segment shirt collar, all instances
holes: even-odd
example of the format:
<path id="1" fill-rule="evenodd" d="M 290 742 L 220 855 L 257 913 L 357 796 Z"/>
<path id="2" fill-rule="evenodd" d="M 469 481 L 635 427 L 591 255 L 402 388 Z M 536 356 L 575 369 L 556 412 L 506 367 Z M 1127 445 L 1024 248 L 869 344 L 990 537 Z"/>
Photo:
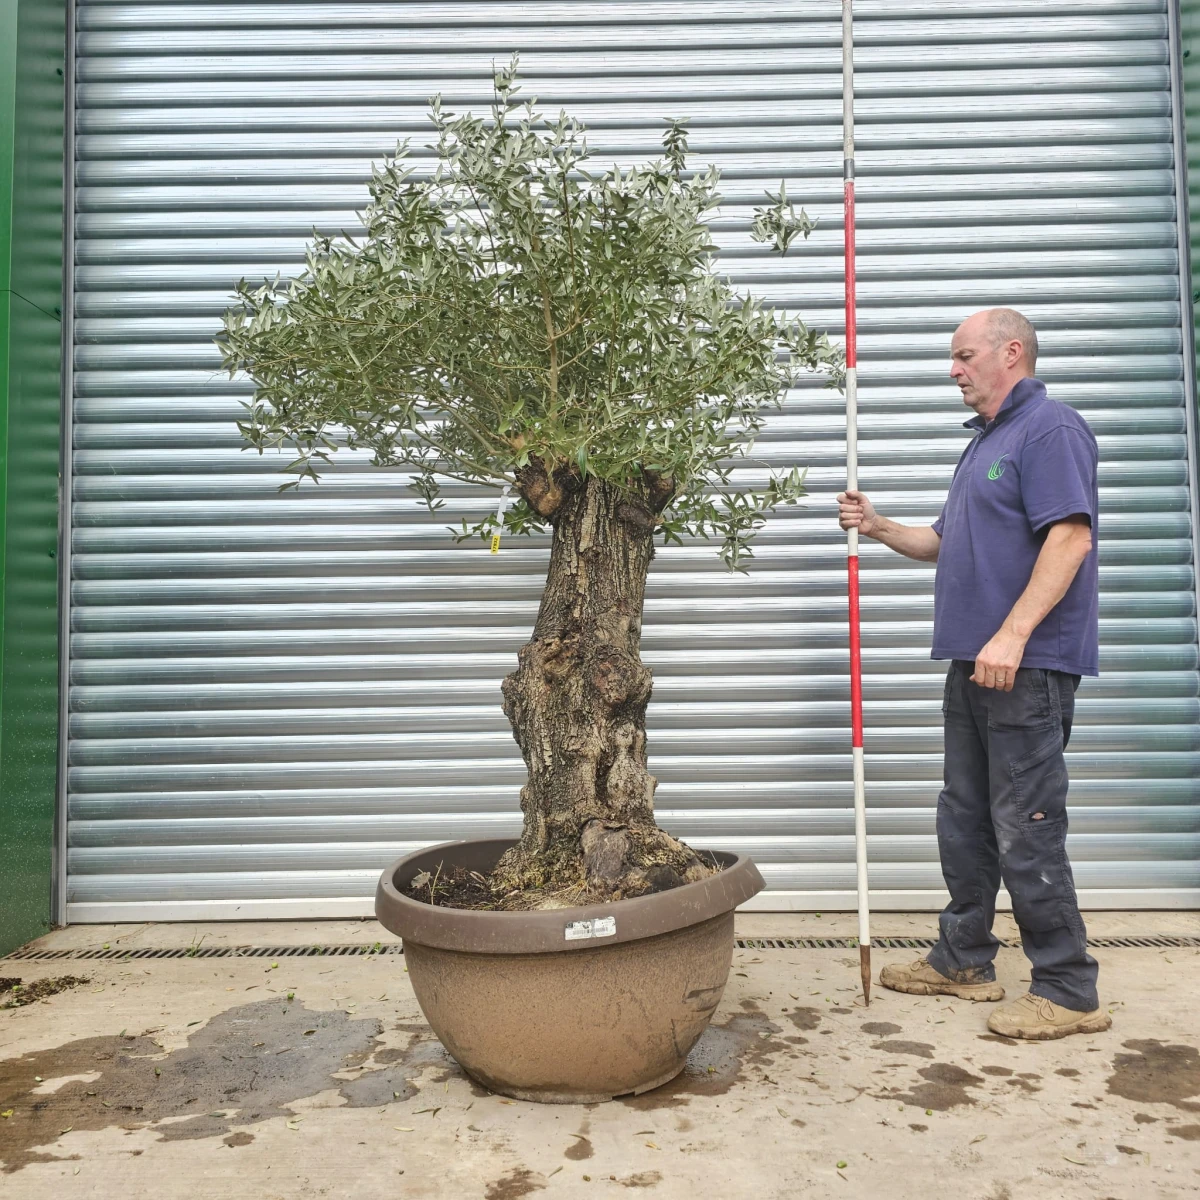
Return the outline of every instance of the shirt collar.
<path id="1" fill-rule="evenodd" d="M 964 422 L 964 427 L 982 432 L 1018 408 L 1033 400 L 1046 398 L 1046 389 L 1044 383 L 1035 377 L 1026 377 L 1017 382 L 1003 402 L 992 422 L 986 422 L 982 416 L 977 415 Z"/>

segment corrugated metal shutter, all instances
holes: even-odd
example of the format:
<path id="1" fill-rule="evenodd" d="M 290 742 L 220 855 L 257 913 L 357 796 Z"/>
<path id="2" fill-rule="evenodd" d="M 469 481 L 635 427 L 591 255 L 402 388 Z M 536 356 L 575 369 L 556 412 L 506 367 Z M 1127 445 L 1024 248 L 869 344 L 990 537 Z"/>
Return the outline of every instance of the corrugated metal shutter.
<path id="1" fill-rule="evenodd" d="M 545 546 L 507 543 L 501 555 L 454 546 L 405 491 L 402 479 L 343 458 L 319 488 L 280 497 L 277 463 L 242 452 L 234 423 L 245 388 L 222 377 L 211 339 L 234 280 L 296 270 L 309 231 L 349 228 L 371 164 L 406 136 L 425 140 L 425 99 L 437 89 L 452 110 L 486 105 L 491 61 L 521 49 L 527 90 L 586 119 L 602 162 L 654 156 L 666 116 L 690 116 L 696 156 L 724 166 L 723 264 L 741 283 L 841 333 L 839 6 L 833 1 L 513 3 L 80 3 L 78 9 L 77 242 L 68 912 L 71 919 L 367 913 L 377 871 L 395 855 L 427 841 L 516 831 L 521 763 L 499 708 L 498 684 L 533 623 Z M 1042 377 L 1090 420 L 1102 446 L 1103 680 L 1084 683 L 1070 758 L 1074 781 L 1071 851 L 1085 902 L 1134 906 L 1195 903 L 1200 896 L 1200 709 L 1165 3 L 1152 0 L 961 0 L 949 17 L 943 3 L 859 0 L 858 25 L 862 480 L 884 509 L 903 521 L 935 516 L 964 439 L 962 406 L 946 377 L 948 336 L 965 313 L 995 303 L 1019 305 L 1042 331 Z M 753 851 L 771 887 L 764 906 L 834 908 L 853 903 L 843 543 L 830 504 L 843 470 L 839 397 L 817 387 L 796 392 L 759 447 L 770 464 L 810 466 L 811 505 L 770 523 L 750 577 L 726 575 L 708 546 L 663 551 L 654 568 L 644 650 L 656 673 L 652 745 L 663 823 L 696 844 Z M 863 553 L 869 825 L 878 905 L 936 906 L 941 887 L 932 821 L 940 777 L 940 665 L 929 662 L 932 571 L 868 544 Z M 748 240 L 750 210 L 781 177 L 820 223 L 811 241 L 779 262 Z M 447 508 L 454 521 L 488 501 L 459 490 Z"/>

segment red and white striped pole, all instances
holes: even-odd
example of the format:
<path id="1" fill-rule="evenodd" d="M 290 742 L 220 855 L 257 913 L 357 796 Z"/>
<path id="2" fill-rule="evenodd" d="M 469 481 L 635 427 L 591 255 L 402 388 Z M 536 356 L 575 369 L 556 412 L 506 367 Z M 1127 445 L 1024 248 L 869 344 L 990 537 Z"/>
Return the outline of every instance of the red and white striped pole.
<path id="1" fill-rule="evenodd" d="M 846 361 L 845 365 L 847 490 L 858 489 L 855 234 L 853 28 L 852 0 L 842 0 L 843 64 L 844 214 Z M 871 963 L 863 735 L 858 530 L 854 528 L 847 531 L 851 717 L 860 967 L 865 1004 L 870 1003 Z"/>

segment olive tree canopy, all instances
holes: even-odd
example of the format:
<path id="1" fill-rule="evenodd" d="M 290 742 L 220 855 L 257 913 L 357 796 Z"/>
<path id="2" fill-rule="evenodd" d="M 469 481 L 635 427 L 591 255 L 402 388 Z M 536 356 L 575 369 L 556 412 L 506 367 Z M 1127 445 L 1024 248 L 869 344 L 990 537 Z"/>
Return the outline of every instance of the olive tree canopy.
<path id="1" fill-rule="evenodd" d="M 242 304 L 226 313 L 222 344 L 226 368 L 251 375 L 257 390 L 242 432 L 256 447 L 294 447 L 297 475 L 312 476 L 338 445 L 369 450 L 378 466 L 407 468 L 414 487 L 432 508 L 438 505 L 439 477 L 518 487 L 518 502 L 504 519 L 513 533 L 541 527 L 545 516 L 518 485 L 564 469 L 636 491 L 652 479 L 671 493 L 658 521 L 666 538 L 718 535 L 728 564 L 736 566 L 768 510 L 803 494 L 797 469 L 757 490 L 734 486 L 730 471 L 801 370 L 825 368 L 836 379 L 841 356 L 825 337 L 742 296 L 715 269 L 715 248 L 706 219 L 719 202 L 717 169 L 688 172 L 685 122 L 669 121 L 661 161 L 627 169 L 593 169 L 582 125 L 563 114 L 549 122 L 517 98 L 516 60 L 496 74 L 491 117 L 451 116 L 432 100 L 437 168 L 420 176 L 407 161 L 407 146 L 374 172 L 361 235 L 316 238 L 299 279 L 237 290 Z M 781 250 L 813 227 L 803 212 L 796 214 L 782 188 L 773 206 L 757 210 L 752 236 Z M 459 533 L 491 532 L 494 514 Z"/>

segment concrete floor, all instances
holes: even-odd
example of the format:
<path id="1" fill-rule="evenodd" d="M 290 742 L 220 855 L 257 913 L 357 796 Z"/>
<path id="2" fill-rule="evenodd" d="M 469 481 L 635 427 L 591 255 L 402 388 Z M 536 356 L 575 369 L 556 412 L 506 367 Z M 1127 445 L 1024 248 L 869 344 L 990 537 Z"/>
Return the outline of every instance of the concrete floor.
<path id="1" fill-rule="evenodd" d="M 0 977 L 87 976 L 90 981 L 39 1003 L 0 1013 L 0 1195 L 18 1200 L 46 1197 L 164 1197 L 294 1200 L 313 1196 L 517 1200 L 523 1197 L 815 1197 L 992 1200 L 1157 1200 L 1200 1195 L 1200 949 L 1100 949 L 1102 996 L 1114 1015 L 1111 1033 L 1040 1044 L 1010 1044 L 986 1034 L 987 1005 L 900 996 L 877 989 L 867 1010 L 857 993 L 857 954 L 848 950 L 740 950 L 718 1015 L 680 1080 L 642 1098 L 596 1106 L 542 1106 L 500 1099 L 473 1085 L 432 1039 L 408 986 L 403 957 L 0 961 Z M 370 921 L 202 926 L 74 927 L 41 940 L 45 948 L 327 944 L 392 940 Z M 1191 914 L 1098 914 L 1088 921 L 1093 934 L 1200 933 L 1200 918 Z M 749 915 L 740 924 L 744 937 L 853 933 L 851 919 Z M 999 960 L 1000 979 L 1015 996 L 1029 975 L 1019 951 L 1004 950 Z M 932 917 L 880 917 L 877 935 L 929 934 Z M 875 966 L 915 954 L 875 950 Z"/>

